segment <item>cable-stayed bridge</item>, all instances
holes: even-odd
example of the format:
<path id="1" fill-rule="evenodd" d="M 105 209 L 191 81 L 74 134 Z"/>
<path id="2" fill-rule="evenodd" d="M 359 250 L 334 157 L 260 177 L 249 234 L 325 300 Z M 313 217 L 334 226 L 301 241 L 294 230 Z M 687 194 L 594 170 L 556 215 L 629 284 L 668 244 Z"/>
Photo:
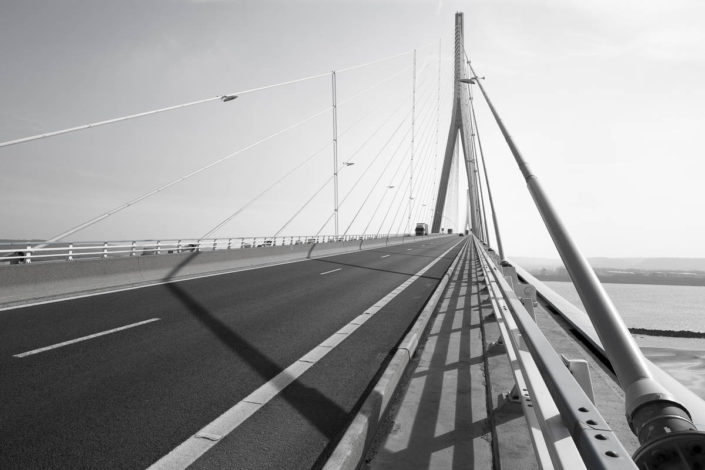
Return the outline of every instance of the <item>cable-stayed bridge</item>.
<path id="1" fill-rule="evenodd" d="M 454 74 L 448 135 L 441 131 L 440 53 L 432 47 L 333 71 L 3 142 L 0 151 L 82 136 L 103 128 L 203 106 L 238 107 L 259 93 L 325 82 L 319 106 L 265 134 L 247 127 L 242 146 L 162 180 L 100 210 L 80 213 L 43 240 L 8 241 L 2 251 L 2 411 L 0 467 L 4 468 L 354 468 L 364 465 L 380 468 L 701 468 L 703 464 L 705 405 L 701 399 L 644 358 L 499 116 L 465 49 L 462 14 L 455 15 Z M 505 256 L 487 168 L 475 109 L 481 97 L 502 133 L 588 313 L 577 310 Z M 158 227 L 167 209 L 189 231 L 168 239 L 92 239 L 86 234 L 115 219 L 124 224 L 139 208 L 144 226 Z M 173 210 L 181 189 L 205 175 L 235 203 L 186 215 Z M 284 137 L 294 151 L 285 156 L 266 145 Z M 351 77 L 347 95 L 340 90 L 347 73 Z M 166 195 L 168 200 L 157 212 L 152 204 Z M 233 160 L 240 162 L 235 173 L 225 171 Z"/>

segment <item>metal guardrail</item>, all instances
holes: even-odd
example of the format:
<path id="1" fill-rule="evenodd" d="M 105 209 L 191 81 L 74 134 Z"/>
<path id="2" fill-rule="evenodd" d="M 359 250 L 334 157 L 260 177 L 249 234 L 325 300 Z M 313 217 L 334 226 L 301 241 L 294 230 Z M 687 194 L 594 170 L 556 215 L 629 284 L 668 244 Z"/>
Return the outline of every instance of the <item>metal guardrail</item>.
<path id="1" fill-rule="evenodd" d="M 594 348 L 607 358 L 605 350 L 587 314 L 561 296 L 520 266 L 510 260 L 505 260 L 511 264 L 516 271 L 518 277 L 535 288 L 537 296 L 543 300 L 552 310 L 560 315 L 576 332 L 580 334 L 589 345 Z M 647 363 L 654 377 L 664 386 L 682 403 L 686 405 L 693 418 L 693 422 L 699 430 L 705 429 L 705 401 L 684 385 L 655 365 L 647 357 Z"/>
<path id="2" fill-rule="evenodd" d="M 541 443 L 537 443 L 536 436 L 532 433 L 535 448 L 539 444 L 546 444 L 553 468 L 573 469 L 578 467 L 575 457 L 575 450 L 561 441 L 562 434 L 569 432 L 581 459 L 587 469 L 637 469 L 635 463 L 583 389 L 570 372 L 512 289 L 480 241 L 473 235 L 474 242 L 491 296 L 504 325 L 500 326 L 509 353 L 510 347 L 520 365 L 523 379 L 518 385 L 525 382 L 533 408 L 526 417 L 530 426 L 534 426 L 531 415 L 538 416 L 543 438 Z M 551 419 L 557 416 L 553 410 L 558 412 L 559 420 Z M 541 467 L 547 468 L 545 460 Z M 545 391 L 550 392 L 550 401 Z"/>
<path id="3" fill-rule="evenodd" d="M 300 245 L 385 239 L 402 236 L 414 236 L 410 234 L 395 234 L 391 235 L 349 235 L 337 237 L 333 235 L 262 237 L 250 237 L 198 239 L 111 241 L 56 242 L 52 243 L 38 242 L 0 242 L 0 263 L 25 264 L 40 261 L 74 261 L 84 259 L 94 259 L 133 256 L 160 255 L 180 253 L 238 249 Z"/>

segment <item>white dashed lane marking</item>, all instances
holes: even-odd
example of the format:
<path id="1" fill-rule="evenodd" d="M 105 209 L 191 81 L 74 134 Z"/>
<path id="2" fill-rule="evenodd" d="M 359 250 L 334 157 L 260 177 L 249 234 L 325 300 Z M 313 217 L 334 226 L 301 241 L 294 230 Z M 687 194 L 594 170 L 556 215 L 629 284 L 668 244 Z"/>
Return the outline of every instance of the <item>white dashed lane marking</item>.
<path id="1" fill-rule="evenodd" d="M 101 332 L 85 336 L 71 340 L 40 348 L 14 355 L 12 357 L 21 358 L 55 349 L 102 336 L 143 325 L 160 320 L 159 318 L 153 318 L 148 320 L 143 321 Z"/>

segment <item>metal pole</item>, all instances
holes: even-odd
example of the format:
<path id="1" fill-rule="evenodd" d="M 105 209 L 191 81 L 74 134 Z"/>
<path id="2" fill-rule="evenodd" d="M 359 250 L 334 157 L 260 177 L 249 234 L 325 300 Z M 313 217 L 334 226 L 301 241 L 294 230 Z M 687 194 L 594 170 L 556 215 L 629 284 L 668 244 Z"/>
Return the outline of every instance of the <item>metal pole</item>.
<path id="1" fill-rule="evenodd" d="M 498 252 L 501 260 L 504 260 L 504 253 L 494 204 L 487 172 L 485 160 L 478 128 L 472 100 L 472 94 L 470 94 L 470 105 L 471 117 L 477 138 L 479 153 L 482 164 L 485 181 L 490 205 L 497 244 Z"/>
<path id="2" fill-rule="evenodd" d="M 471 211 L 470 194 L 470 190 L 469 187 L 467 191 L 466 208 L 466 222 L 464 227 L 463 230 L 467 229 L 469 233 L 470 232 L 471 226 L 471 219 L 470 215 Z"/>
<path id="3" fill-rule="evenodd" d="M 475 148 L 475 142 L 474 140 L 476 135 L 474 127 L 472 130 L 472 140 L 473 153 L 475 157 L 476 164 L 475 171 L 475 175 L 478 188 L 482 221 L 483 235 L 484 242 L 489 245 L 488 222 L 487 223 L 486 211 L 484 201 L 484 196 L 481 178 L 480 178 L 479 174 L 479 170 L 477 169 L 479 160 L 477 158 L 477 152 Z"/>
<path id="4" fill-rule="evenodd" d="M 333 125 L 333 161 L 334 191 L 334 208 L 335 230 L 335 236 L 338 237 L 339 228 L 338 213 L 338 166 L 337 143 L 338 138 L 337 121 L 337 101 L 336 78 L 336 71 L 331 71 L 332 89 L 332 103 Z"/>
<path id="5" fill-rule="evenodd" d="M 412 98 L 411 135 L 410 173 L 409 187 L 408 216 L 407 229 L 405 232 L 409 232 L 411 225 L 411 220 L 413 200 L 413 181 L 414 159 L 415 122 L 415 107 L 416 85 L 416 49 L 413 50 L 413 75 Z"/>
<path id="6" fill-rule="evenodd" d="M 479 161 L 477 158 L 477 149 L 475 146 L 475 127 L 469 110 L 471 97 L 470 92 L 470 87 L 466 88 L 468 96 L 465 105 L 467 112 L 468 121 L 466 125 L 470 128 L 470 149 L 472 157 L 471 162 L 473 174 L 471 179 L 474 183 L 475 197 L 477 204 L 478 219 L 480 220 L 480 233 L 479 237 L 482 242 L 489 243 L 489 238 L 487 235 L 487 218 L 485 215 L 485 199 L 482 193 L 482 181 L 480 180 Z"/>
<path id="7" fill-rule="evenodd" d="M 470 191 L 471 221 L 472 225 L 471 230 L 474 234 L 481 238 L 481 221 L 479 220 L 477 199 L 476 184 L 473 184 L 474 172 L 474 167 L 473 163 L 474 157 L 472 154 L 471 142 L 466 142 L 466 136 L 464 129 L 460 128 L 460 133 L 464 156 L 465 167 L 468 185 Z"/>
<path id="8" fill-rule="evenodd" d="M 478 228 L 479 232 L 477 235 L 480 240 L 486 243 L 486 239 L 485 235 L 486 231 L 485 224 L 482 198 L 481 189 L 479 185 L 479 180 L 477 166 L 477 160 L 474 143 L 474 132 L 471 127 L 470 143 L 471 157 L 471 164 L 469 170 L 472 173 L 469 176 L 470 180 L 474 182 L 473 186 L 473 193 L 476 202 L 475 209 L 478 222 Z"/>
<path id="9" fill-rule="evenodd" d="M 432 186 L 432 192 L 436 185 L 436 181 L 438 174 L 437 163 L 438 165 L 440 118 L 440 97 L 441 79 L 440 81 L 441 73 L 441 41 L 439 38 L 438 57 L 437 89 L 436 117 L 435 147 L 434 164 L 434 174 Z M 434 193 L 432 202 L 430 206 L 434 206 L 436 201 L 437 193 Z"/>
<path id="10" fill-rule="evenodd" d="M 484 197 L 481 179 L 479 175 L 479 162 L 477 154 L 477 149 L 475 145 L 476 130 L 474 124 L 471 113 L 468 111 L 468 125 L 470 129 L 470 137 L 471 141 L 470 145 L 472 152 L 472 156 L 474 164 L 473 167 L 474 171 L 473 180 L 476 186 L 476 190 L 480 215 L 482 232 L 480 237 L 484 243 L 489 244 L 489 240 L 485 207 L 484 201 Z M 468 98 L 466 105 L 469 109 L 472 97 L 471 94 L 471 90 L 468 86 L 467 90 L 468 94 Z"/>
<path id="11" fill-rule="evenodd" d="M 646 360 L 586 259 L 572 239 L 537 179 L 519 151 L 493 105 L 479 79 L 475 79 L 526 182 L 530 193 L 535 203 L 601 341 L 625 395 L 626 417 L 632 430 L 642 444 L 633 457 L 641 468 L 661 468 L 660 463 L 674 456 L 693 455 L 685 448 L 696 442 L 702 449 L 705 444 L 705 433 L 696 430 L 688 410 L 664 387 L 654 379 L 646 364 Z M 469 62 L 471 73 L 477 77 Z M 679 468 L 665 466 L 662 468 Z"/>

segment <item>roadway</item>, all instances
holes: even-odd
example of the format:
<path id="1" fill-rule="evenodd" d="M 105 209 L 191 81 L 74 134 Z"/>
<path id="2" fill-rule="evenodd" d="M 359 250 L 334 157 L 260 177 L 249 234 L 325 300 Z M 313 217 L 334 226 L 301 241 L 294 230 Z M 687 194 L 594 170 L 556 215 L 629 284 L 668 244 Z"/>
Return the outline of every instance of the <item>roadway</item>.
<path id="1" fill-rule="evenodd" d="M 208 453 L 197 455 L 191 468 L 311 468 L 321 465 L 344 430 L 368 388 L 462 246 L 460 237 L 444 237 L 415 243 L 93 296 L 0 312 L 0 468 L 147 468 L 236 405 L 247 405 L 255 394 L 271 389 L 272 380 L 315 348 L 338 336 L 340 330 L 387 295 L 384 306 L 336 344 L 289 385 L 273 393 L 257 411 L 223 435 L 213 436 Z M 410 278 L 414 281 L 395 297 L 388 294 Z M 437 259 L 417 280 L 411 277 Z M 105 334 L 76 342 L 70 341 L 101 333 Z"/>

